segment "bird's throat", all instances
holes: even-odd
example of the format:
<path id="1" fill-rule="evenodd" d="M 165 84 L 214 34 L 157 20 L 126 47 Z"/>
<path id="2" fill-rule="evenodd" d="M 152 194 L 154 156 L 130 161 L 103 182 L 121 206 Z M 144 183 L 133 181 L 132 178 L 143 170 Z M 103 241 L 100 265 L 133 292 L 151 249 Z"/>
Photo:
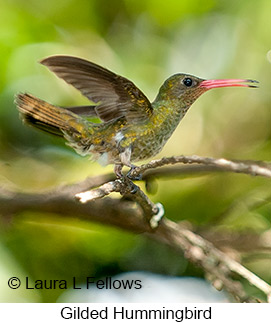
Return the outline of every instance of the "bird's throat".
<path id="1" fill-rule="evenodd" d="M 162 101 L 154 102 L 154 111 L 151 122 L 152 122 L 155 128 L 160 128 L 161 132 L 165 128 L 165 132 L 169 132 L 169 136 L 171 135 L 187 112 L 190 106 L 190 105 L 183 104 L 178 100 L 164 100 Z"/>

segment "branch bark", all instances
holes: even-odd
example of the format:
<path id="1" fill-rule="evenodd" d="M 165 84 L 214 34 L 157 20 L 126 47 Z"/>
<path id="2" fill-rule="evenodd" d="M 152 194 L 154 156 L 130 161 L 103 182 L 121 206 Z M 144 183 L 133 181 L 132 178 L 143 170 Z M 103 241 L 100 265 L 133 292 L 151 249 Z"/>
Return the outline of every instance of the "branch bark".
<path id="1" fill-rule="evenodd" d="M 202 166 L 198 170 L 204 171 L 206 168 L 208 172 L 217 171 L 224 171 L 238 173 L 242 173 L 257 176 L 271 177 L 271 168 L 270 164 L 265 163 L 258 161 L 237 161 L 229 160 L 222 158 L 217 159 L 215 158 L 197 156 L 196 154 L 191 156 L 178 156 L 166 157 L 157 160 L 153 160 L 146 164 L 140 166 L 136 168 L 131 172 L 131 176 L 135 177 L 142 174 L 148 170 L 167 165 L 184 164 L 199 164 Z"/>

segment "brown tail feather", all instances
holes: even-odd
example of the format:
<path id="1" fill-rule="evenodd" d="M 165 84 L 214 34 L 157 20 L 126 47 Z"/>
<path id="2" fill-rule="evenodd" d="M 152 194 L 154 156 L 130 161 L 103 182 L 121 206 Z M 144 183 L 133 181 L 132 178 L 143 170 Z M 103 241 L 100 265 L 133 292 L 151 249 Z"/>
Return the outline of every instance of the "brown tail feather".
<path id="1" fill-rule="evenodd" d="M 69 132 L 79 132 L 70 125 L 78 120 L 78 116 L 70 111 L 68 111 L 63 108 L 57 107 L 50 104 L 44 101 L 29 94 L 23 94 L 21 93 L 16 96 L 15 102 L 23 120 L 27 123 L 32 125 L 37 128 L 58 135 L 63 135 L 62 131 Z"/>

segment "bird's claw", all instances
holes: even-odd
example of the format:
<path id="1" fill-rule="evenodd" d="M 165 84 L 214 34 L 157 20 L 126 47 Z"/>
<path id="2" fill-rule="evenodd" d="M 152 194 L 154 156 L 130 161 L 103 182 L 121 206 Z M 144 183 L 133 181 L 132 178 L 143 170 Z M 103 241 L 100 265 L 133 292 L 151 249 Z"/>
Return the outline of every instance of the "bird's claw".
<path id="1" fill-rule="evenodd" d="M 142 174 L 141 174 L 134 176 L 132 174 L 133 170 L 137 168 L 138 167 L 134 165 L 133 164 L 127 174 L 127 177 L 132 180 L 138 180 L 136 181 L 142 180 Z"/>
<path id="2" fill-rule="evenodd" d="M 134 180 L 142 180 L 142 174 L 136 175 L 138 176 L 133 176 L 132 174 L 133 170 L 137 168 L 137 166 L 133 165 L 131 165 L 129 170 L 126 176 L 127 178 L 133 181 Z M 114 171 L 116 175 L 116 177 L 121 179 L 122 178 L 125 176 L 122 172 L 123 165 L 121 164 L 115 164 Z"/>
<path id="3" fill-rule="evenodd" d="M 131 194 L 135 194 L 138 190 L 138 186 L 133 183 L 131 183 L 131 188 L 130 192 Z"/>

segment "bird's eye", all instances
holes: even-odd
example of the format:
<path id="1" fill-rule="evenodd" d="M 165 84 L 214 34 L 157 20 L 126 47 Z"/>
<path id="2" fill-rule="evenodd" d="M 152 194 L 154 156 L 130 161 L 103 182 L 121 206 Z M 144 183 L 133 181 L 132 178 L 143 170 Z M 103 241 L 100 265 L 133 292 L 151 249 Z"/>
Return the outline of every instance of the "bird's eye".
<path id="1" fill-rule="evenodd" d="M 191 87 L 193 83 L 193 80 L 191 78 L 187 77 L 183 79 L 183 84 L 188 87 Z"/>

